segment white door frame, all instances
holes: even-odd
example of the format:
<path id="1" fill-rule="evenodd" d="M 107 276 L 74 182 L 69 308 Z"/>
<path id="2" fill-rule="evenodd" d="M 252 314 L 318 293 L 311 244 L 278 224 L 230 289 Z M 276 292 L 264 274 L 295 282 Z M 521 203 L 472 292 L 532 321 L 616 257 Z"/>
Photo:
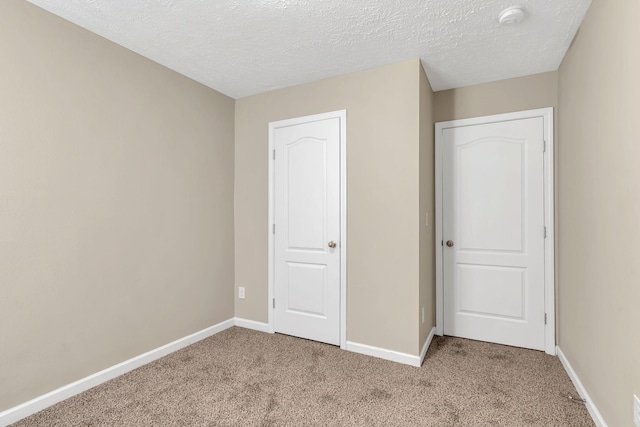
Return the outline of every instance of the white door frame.
<path id="1" fill-rule="evenodd" d="M 545 281 L 544 285 L 546 322 L 545 327 L 545 352 L 552 355 L 556 355 L 555 331 L 555 301 L 554 248 L 554 140 L 553 107 L 466 119 L 435 123 L 435 148 L 436 230 L 436 334 L 442 336 L 444 331 L 444 298 L 442 229 L 443 221 L 442 209 L 443 205 L 443 166 L 442 162 L 443 148 L 443 131 L 450 128 L 539 117 L 543 117 L 544 127 L 543 135 L 545 140 L 544 165 L 544 220 L 547 233 L 544 245 L 545 251 L 544 259 L 545 269 L 544 275 Z"/>
<path id="2" fill-rule="evenodd" d="M 275 239 L 274 235 L 275 215 L 275 160 L 274 156 L 275 144 L 275 132 L 277 128 L 306 123 L 306 122 L 336 118 L 340 119 L 340 242 L 341 256 L 340 263 L 341 267 L 340 276 L 340 349 L 346 349 L 346 327 L 347 263 L 347 185 L 346 162 L 346 109 L 273 122 L 269 122 L 269 211 L 268 234 L 268 329 L 270 333 L 274 333 L 274 308 L 273 303 L 275 292 L 274 288 L 275 284 Z"/>

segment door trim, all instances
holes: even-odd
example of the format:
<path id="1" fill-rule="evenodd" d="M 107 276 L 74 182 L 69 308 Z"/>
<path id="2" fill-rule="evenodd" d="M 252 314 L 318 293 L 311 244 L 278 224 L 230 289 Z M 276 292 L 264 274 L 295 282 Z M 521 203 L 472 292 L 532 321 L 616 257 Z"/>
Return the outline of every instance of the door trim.
<path id="1" fill-rule="evenodd" d="M 545 352 L 552 355 L 556 355 L 555 319 L 555 281 L 554 244 L 555 240 L 554 223 L 554 139 L 553 107 L 540 109 L 442 122 L 435 123 L 435 157 L 436 223 L 435 243 L 436 261 L 436 334 L 442 336 L 444 331 L 444 300 L 442 228 L 443 188 L 443 172 L 442 157 L 443 131 L 450 128 L 540 117 L 543 118 L 544 128 L 543 133 L 546 144 L 546 149 L 543 155 L 544 161 L 544 220 L 547 231 L 547 236 L 544 243 L 545 252 L 544 257 L 545 270 L 544 299 L 545 311 L 547 318 L 545 329 Z"/>
<path id="2" fill-rule="evenodd" d="M 301 124 L 311 121 L 324 120 L 337 117 L 340 121 L 340 247 L 341 251 L 340 266 L 340 348 L 345 349 L 347 344 L 346 335 L 346 306 L 347 284 L 347 174 L 346 155 L 347 151 L 346 126 L 346 109 L 331 112 L 271 122 L 269 124 L 269 143 L 268 147 L 269 165 L 268 169 L 269 177 L 268 254 L 268 331 L 275 334 L 273 301 L 275 293 L 275 240 L 273 230 L 275 219 L 275 163 L 273 155 L 275 147 L 275 132 L 277 128 Z"/>

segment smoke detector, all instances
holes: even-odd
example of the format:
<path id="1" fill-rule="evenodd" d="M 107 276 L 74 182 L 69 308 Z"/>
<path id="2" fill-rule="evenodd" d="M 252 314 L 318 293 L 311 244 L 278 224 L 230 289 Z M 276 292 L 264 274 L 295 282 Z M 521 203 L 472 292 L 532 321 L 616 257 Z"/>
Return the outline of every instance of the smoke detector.
<path id="1" fill-rule="evenodd" d="M 499 15 L 498 20 L 501 25 L 506 25 L 515 24 L 520 22 L 524 19 L 525 15 L 524 9 L 520 6 L 516 6 L 505 9 Z"/>

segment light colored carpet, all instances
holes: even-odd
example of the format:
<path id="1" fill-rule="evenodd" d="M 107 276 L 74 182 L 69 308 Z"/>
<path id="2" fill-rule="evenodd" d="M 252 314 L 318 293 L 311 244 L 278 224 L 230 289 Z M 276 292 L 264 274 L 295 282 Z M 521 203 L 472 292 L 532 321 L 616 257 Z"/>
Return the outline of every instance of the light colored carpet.
<path id="1" fill-rule="evenodd" d="M 332 346 L 281 335 L 272 335 L 234 327 L 51 407 L 19 422 L 16 426 L 352 426 L 593 426 L 585 406 L 567 399 L 577 394 L 558 359 L 540 352 L 448 337 L 434 339 L 421 369 L 344 351 Z"/>

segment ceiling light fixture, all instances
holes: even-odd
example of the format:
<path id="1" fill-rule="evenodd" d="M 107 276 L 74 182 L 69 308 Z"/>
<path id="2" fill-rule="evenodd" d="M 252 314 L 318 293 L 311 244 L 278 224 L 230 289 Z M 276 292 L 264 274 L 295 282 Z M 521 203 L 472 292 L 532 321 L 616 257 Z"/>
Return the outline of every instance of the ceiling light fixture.
<path id="1" fill-rule="evenodd" d="M 502 25 L 508 25 L 518 23 L 522 21 L 525 17 L 525 13 L 524 9 L 520 6 L 516 6 L 505 9 L 499 15 L 499 23 Z"/>

